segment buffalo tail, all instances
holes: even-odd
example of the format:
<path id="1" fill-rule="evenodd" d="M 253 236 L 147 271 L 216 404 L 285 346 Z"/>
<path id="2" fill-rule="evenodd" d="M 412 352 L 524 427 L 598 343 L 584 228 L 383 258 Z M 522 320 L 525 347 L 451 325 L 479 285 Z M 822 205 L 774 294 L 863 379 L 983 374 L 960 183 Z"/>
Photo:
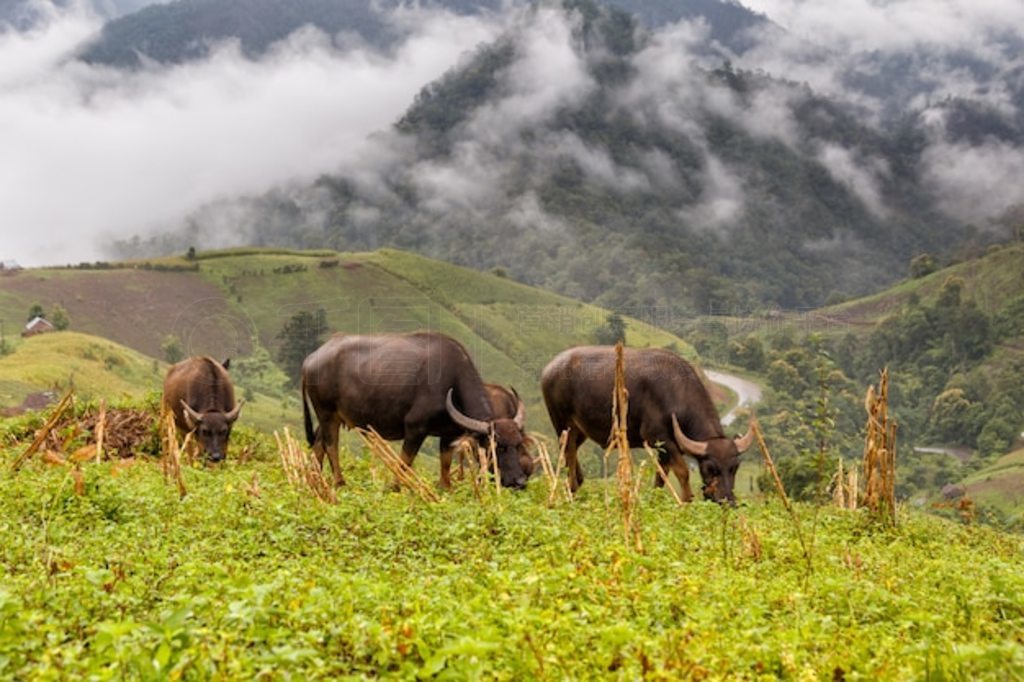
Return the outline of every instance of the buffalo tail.
<path id="1" fill-rule="evenodd" d="M 313 426 L 310 411 L 307 393 L 306 392 L 305 379 L 303 377 L 301 387 L 301 397 L 303 405 L 303 409 L 304 427 L 308 445 L 312 447 L 314 444 L 316 435 Z"/>

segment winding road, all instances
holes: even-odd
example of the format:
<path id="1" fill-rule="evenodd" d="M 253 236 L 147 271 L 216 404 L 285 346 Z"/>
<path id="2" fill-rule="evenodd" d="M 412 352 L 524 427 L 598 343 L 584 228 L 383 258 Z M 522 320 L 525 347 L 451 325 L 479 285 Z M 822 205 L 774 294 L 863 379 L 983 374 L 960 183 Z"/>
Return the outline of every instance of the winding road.
<path id="1" fill-rule="evenodd" d="M 728 388 L 737 394 L 738 402 L 730 411 L 723 416 L 721 421 L 724 427 L 730 424 L 735 420 L 738 409 L 756 404 L 762 399 L 762 390 L 759 385 L 741 377 L 713 370 L 705 370 L 706 376 L 712 381 Z"/>

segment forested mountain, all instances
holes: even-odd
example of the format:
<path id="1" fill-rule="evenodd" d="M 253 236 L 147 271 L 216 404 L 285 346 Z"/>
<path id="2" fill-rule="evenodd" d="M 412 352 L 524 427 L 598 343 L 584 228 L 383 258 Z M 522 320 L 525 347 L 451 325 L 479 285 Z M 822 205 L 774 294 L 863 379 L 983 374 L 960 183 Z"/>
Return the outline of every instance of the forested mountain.
<path id="1" fill-rule="evenodd" d="M 763 29 L 773 26 L 768 18 L 753 12 L 739 3 L 728 0 L 606 0 L 606 4 L 633 15 L 645 26 L 655 28 L 685 20 L 703 20 L 708 24 L 710 38 L 737 52 L 742 52 L 752 44 L 751 31 Z"/>
<path id="2" fill-rule="evenodd" d="M 284 2 L 273 0 L 177 0 L 164 4 L 153 5 L 141 11 L 108 23 L 97 40 L 82 52 L 84 61 L 124 67 L 136 67 L 144 58 L 163 63 L 178 63 L 206 57 L 214 45 L 229 39 L 237 39 L 245 56 L 257 57 L 271 45 L 304 26 L 312 26 L 340 41 L 351 40 L 363 41 L 379 47 L 387 47 L 404 30 L 389 19 L 388 12 L 406 4 L 399 0 L 372 2 L 365 0 L 291 0 Z M 501 0 L 439 0 L 423 3 L 422 7 L 438 7 L 459 13 L 472 13 L 498 10 Z"/>
<path id="3" fill-rule="evenodd" d="M 246 56 L 254 57 L 302 26 L 311 25 L 332 36 L 350 40 L 354 37 L 377 46 L 388 46 L 402 29 L 389 19 L 389 12 L 397 8 L 412 6 L 404 0 L 373 2 L 366 0 L 291 0 L 284 2 L 269 0 L 175 0 L 167 3 L 153 5 L 140 12 L 119 18 L 105 26 L 101 36 L 83 52 L 82 58 L 88 62 L 131 67 L 138 66 L 143 58 L 165 63 L 178 63 L 207 56 L 211 46 L 227 39 L 238 39 Z M 751 43 L 746 31 L 768 25 L 767 19 L 730 0 L 607 0 L 607 4 L 634 15 L 646 26 L 657 27 L 687 19 L 701 19 L 707 23 L 710 38 L 739 53 Z M 494 13 L 506 8 L 531 4 L 525 0 L 504 3 L 500 0 L 431 0 L 417 4 L 419 8 L 441 9 L 461 14 Z"/>
<path id="4" fill-rule="evenodd" d="M 424 89 L 394 129 L 369 143 L 364 167 L 344 168 L 307 190 L 277 192 L 243 202 L 250 210 L 244 237 L 256 243 L 358 249 L 392 245 L 479 268 L 503 267 L 517 279 L 613 307 L 630 308 L 668 301 L 682 310 L 735 309 L 767 304 L 794 307 L 821 305 L 832 293 L 865 293 L 904 274 L 909 258 L 918 252 L 962 242 L 961 223 L 938 211 L 934 190 L 922 181 L 927 134 L 915 115 L 889 129 L 871 125 L 864 109 L 818 95 L 803 84 L 729 66 L 707 68 L 685 58 L 696 39 L 687 25 L 654 34 L 641 30 L 632 16 L 579 0 L 529 12 L 499 42 L 481 47 L 472 59 Z M 197 213 L 182 240 L 201 240 L 216 210 Z"/>
<path id="5" fill-rule="evenodd" d="M 443 78 L 426 86 L 394 127 L 387 121 L 355 154 L 312 185 L 302 183 L 247 197 L 229 197 L 195 211 L 180 232 L 151 239 L 122 241 L 115 255 L 128 256 L 200 246 L 245 244 L 356 249 L 396 246 L 478 268 L 501 268 L 519 280 L 619 309 L 668 304 L 677 312 L 816 306 L 832 299 L 869 292 L 904 275 L 910 258 L 925 250 L 946 257 L 965 245 L 1000 239 L 1002 227 L 991 221 L 1013 205 L 1013 195 L 991 191 L 1014 176 L 1022 137 L 1019 112 L 980 97 L 927 98 L 941 92 L 932 69 L 912 83 L 915 62 L 886 61 L 882 53 L 865 53 L 838 74 L 851 83 L 848 97 L 757 68 L 766 44 L 745 53 L 742 41 L 780 31 L 766 19 L 732 3 L 620 3 L 643 18 L 588 0 L 567 0 L 520 8 L 502 15 L 504 37 L 478 48 Z M 306 0 L 285 4 L 251 0 L 183 0 L 110 23 L 85 57 L 116 64 L 136 64 L 140 55 L 167 63 L 202 57 L 216 39 L 232 36 L 252 58 L 306 21 L 345 41 L 356 35 L 381 47 L 400 36 L 393 14 L 354 0 Z M 440 2 L 457 13 L 496 9 L 498 3 Z M 737 62 L 712 56 L 731 40 Z M 1000 71 L 989 79 L 1012 84 L 1012 71 Z M 705 23 L 666 21 L 702 15 Z M 827 60 L 830 50 L 809 51 L 814 59 Z M 886 104 L 887 70 L 893 103 Z"/>
<path id="6" fill-rule="evenodd" d="M 0 0 L 0 32 L 4 29 L 5 25 L 16 30 L 27 30 L 37 25 L 52 13 L 48 3 L 29 0 Z M 155 1 L 153 0 L 89 0 L 81 5 L 105 18 L 112 19 L 133 13 Z M 53 12 L 58 12 L 73 4 L 67 0 L 52 0 Z"/>

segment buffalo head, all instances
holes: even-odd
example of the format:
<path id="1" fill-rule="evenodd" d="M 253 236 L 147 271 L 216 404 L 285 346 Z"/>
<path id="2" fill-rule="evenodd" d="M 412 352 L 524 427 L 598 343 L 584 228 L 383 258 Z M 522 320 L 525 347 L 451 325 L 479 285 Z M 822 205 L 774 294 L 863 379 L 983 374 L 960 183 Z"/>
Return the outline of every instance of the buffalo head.
<path id="1" fill-rule="evenodd" d="M 196 433 L 196 440 L 206 454 L 208 461 L 216 463 L 224 460 L 226 455 L 228 442 L 233 424 L 237 419 L 244 401 L 239 401 L 230 412 L 210 411 L 201 413 L 195 410 L 182 400 L 183 415 L 186 423 Z"/>
<path id="2" fill-rule="evenodd" d="M 453 390 L 449 389 L 446 399 L 446 408 L 449 416 L 456 424 L 480 437 L 493 437 L 502 486 L 515 489 L 524 489 L 532 469 L 532 461 L 527 448 L 527 437 L 524 431 L 525 419 L 525 406 L 517 394 L 517 409 L 514 418 L 497 418 L 490 421 L 478 420 L 464 414 L 455 407 L 452 396 Z"/>
<path id="3" fill-rule="evenodd" d="M 744 436 L 732 439 L 724 437 L 701 441 L 691 440 L 683 432 L 674 413 L 672 423 L 676 444 L 686 453 L 691 455 L 697 460 L 703 482 L 703 491 L 705 499 L 710 499 L 720 503 L 735 505 L 734 486 L 736 472 L 739 466 L 739 456 L 751 446 L 753 439 L 753 429 L 749 428 Z"/>

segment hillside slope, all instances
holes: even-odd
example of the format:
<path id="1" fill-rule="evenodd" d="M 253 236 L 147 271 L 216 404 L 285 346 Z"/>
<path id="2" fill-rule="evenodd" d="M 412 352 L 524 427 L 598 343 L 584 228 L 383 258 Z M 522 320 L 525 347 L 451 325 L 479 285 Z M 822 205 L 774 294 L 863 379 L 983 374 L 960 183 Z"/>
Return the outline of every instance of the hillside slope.
<path id="1" fill-rule="evenodd" d="M 63 392 L 73 387 L 81 397 L 103 397 L 110 401 L 125 398 L 140 398 L 150 391 L 160 389 L 166 366 L 136 351 L 104 338 L 68 331 L 35 336 L 17 344 L 11 354 L 0 357 L 0 407 L 16 406 L 30 393 L 44 391 Z"/>
<path id="2" fill-rule="evenodd" d="M 238 373 L 249 365 L 252 384 L 240 386 L 293 404 L 290 409 L 298 415 L 294 389 L 284 388 L 285 376 L 265 358 L 277 355 L 282 327 L 299 311 L 325 310 L 329 330 L 353 333 L 398 332 L 431 329 L 451 334 L 466 345 L 487 380 L 516 386 L 529 404 L 532 428 L 548 429 L 537 385 L 540 370 L 553 355 L 569 346 L 593 342 L 596 329 L 606 324 L 607 311 L 503 278 L 393 250 L 364 253 L 247 249 L 202 253 L 195 262 L 172 258 L 156 262 L 115 264 L 103 269 L 35 269 L 0 278 L 0 319 L 5 319 L 8 336 L 14 331 L 12 321 L 23 321 L 30 306 L 38 302 L 47 312 L 59 303 L 68 311 L 72 329 L 107 338 L 153 358 L 162 357 L 161 345 L 167 336 L 176 336 L 186 354 L 203 354 L 233 359 Z M 644 321 L 626 318 L 626 341 L 633 346 L 672 347 L 688 358 L 696 355 L 688 343 Z M 18 348 L 19 354 L 37 348 L 34 338 Z M 5 399 L 15 405 L 21 400 L 13 394 Z M 40 337 L 49 341 L 65 334 Z"/>

